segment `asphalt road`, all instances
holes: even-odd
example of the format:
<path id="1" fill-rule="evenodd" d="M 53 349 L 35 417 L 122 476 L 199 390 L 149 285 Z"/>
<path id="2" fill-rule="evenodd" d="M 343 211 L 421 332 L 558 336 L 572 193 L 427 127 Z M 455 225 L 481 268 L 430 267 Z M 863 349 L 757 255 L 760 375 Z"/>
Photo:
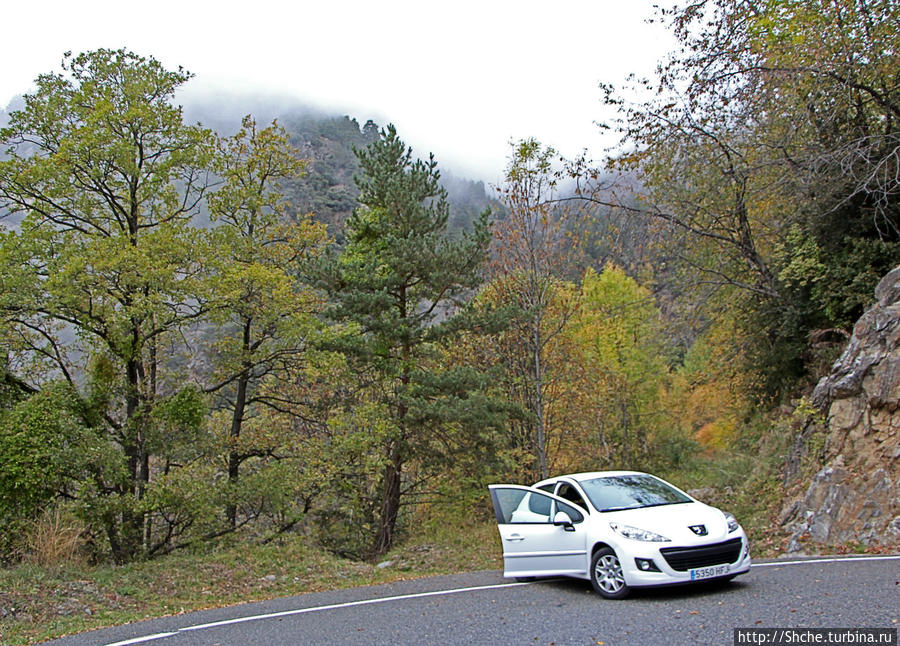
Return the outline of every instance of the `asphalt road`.
<path id="1" fill-rule="evenodd" d="M 341 591 L 312 594 L 169 617 L 72 636 L 48 642 L 57 646 L 146 644 L 150 646 L 288 646 L 326 644 L 414 646 L 459 644 L 500 646 L 508 644 L 571 645 L 734 644 L 734 628 L 802 627 L 807 628 L 900 628 L 900 557 L 758 562 L 748 573 L 727 584 L 639 590 L 623 601 L 606 601 L 593 592 L 587 581 L 561 579 L 524 584 L 509 583 L 499 572 L 480 572 Z"/>

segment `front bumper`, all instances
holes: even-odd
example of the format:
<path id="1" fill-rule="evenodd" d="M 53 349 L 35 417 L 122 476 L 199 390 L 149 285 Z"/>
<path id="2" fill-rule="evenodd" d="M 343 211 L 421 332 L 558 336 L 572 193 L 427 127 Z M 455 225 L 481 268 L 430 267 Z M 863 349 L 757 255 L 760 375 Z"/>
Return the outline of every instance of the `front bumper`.
<path id="1" fill-rule="evenodd" d="M 674 585 L 706 581 L 731 577 L 748 572 L 751 564 L 748 539 L 741 529 L 739 533 L 730 539 L 740 538 L 741 543 L 737 559 L 730 562 L 716 562 L 716 557 L 699 560 L 695 563 L 686 562 L 676 563 L 676 570 L 659 550 L 667 548 L 667 544 L 656 544 L 630 542 L 628 549 L 617 551 L 621 556 L 620 561 L 626 583 L 632 587 L 640 587 Z M 641 569 L 637 563 L 651 561 L 657 571 Z M 694 549 L 702 552 L 706 546 L 686 546 L 687 550 Z M 727 568 L 717 567 L 727 564 Z"/>

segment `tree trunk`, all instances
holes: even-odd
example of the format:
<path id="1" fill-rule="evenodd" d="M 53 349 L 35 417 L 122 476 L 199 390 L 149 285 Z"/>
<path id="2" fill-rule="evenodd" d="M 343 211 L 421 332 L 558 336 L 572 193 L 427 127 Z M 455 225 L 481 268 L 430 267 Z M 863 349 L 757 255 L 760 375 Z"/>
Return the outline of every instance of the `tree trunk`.
<path id="1" fill-rule="evenodd" d="M 405 440 L 405 418 L 408 411 L 401 398 L 397 405 L 397 419 L 400 437 L 391 441 L 388 447 L 388 461 L 383 474 L 381 507 L 378 520 L 378 527 L 372 552 L 375 557 L 380 556 L 388 552 L 393 545 L 395 528 L 400 505 L 401 491 L 401 482 L 403 463 L 402 445 Z M 401 348 L 400 388 L 402 397 L 410 383 L 410 369 L 411 347 L 406 339 Z M 406 292 L 405 288 L 401 289 L 399 305 L 402 319 L 407 317 Z"/>
<path id="2" fill-rule="evenodd" d="M 384 471 L 382 486 L 382 502 L 378 520 L 378 527 L 372 551 L 374 557 L 381 556 L 389 551 L 393 545 L 395 529 L 399 510 L 401 493 L 402 459 L 397 442 L 393 442 L 389 450 L 388 461 Z"/>
<path id="3" fill-rule="evenodd" d="M 543 384 L 542 341 L 541 336 L 541 315 L 539 311 L 532 330 L 534 379 L 534 413 L 537 419 L 536 444 L 539 473 L 542 480 L 549 477 L 546 449 L 546 433 L 544 417 Z"/>
<path id="4" fill-rule="evenodd" d="M 228 474 L 229 484 L 234 485 L 238 482 L 241 457 L 237 444 L 240 436 L 245 407 L 248 379 L 244 375 L 237 382 L 237 390 L 230 432 L 231 443 L 228 456 Z M 237 508 L 235 502 L 229 502 L 226 508 L 226 516 L 229 524 L 232 528 L 236 528 L 237 518 Z"/>
<path id="5" fill-rule="evenodd" d="M 243 371 L 238 379 L 230 433 L 231 443 L 228 456 L 228 473 L 229 485 L 235 486 L 239 479 L 239 470 L 242 458 L 237 444 L 240 437 L 245 413 L 251 366 L 245 359 L 243 367 Z M 245 321 L 242 340 L 242 346 L 245 357 L 249 356 L 251 341 L 251 321 Z M 234 529 L 237 525 L 237 508 L 235 502 L 229 502 L 226 508 L 226 515 L 229 525 Z"/>
<path id="6" fill-rule="evenodd" d="M 140 384 L 141 369 L 138 360 L 132 359 L 126 363 L 127 388 L 126 397 L 126 429 L 123 450 L 128 460 L 129 475 L 128 492 L 136 503 L 143 498 L 149 475 L 149 460 L 145 445 L 145 435 L 141 410 Z M 137 556 L 144 541 L 144 516 L 126 507 L 122 512 L 122 522 L 118 545 L 118 554 L 113 555 L 118 562 L 126 562 Z"/>

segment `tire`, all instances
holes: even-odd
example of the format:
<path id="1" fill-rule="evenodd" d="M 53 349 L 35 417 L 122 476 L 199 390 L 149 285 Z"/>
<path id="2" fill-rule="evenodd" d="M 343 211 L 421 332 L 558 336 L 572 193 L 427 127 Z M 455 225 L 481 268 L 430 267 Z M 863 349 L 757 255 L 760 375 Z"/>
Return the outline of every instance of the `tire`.
<path id="1" fill-rule="evenodd" d="M 516 576 L 514 580 L 520 583 L 526 583 L 533 582 L 537 580 L 537 577 L 531 576 Z"/>
<path id="2" fill-rule="evenodd" d="M 595 552 L 591 560 L 590 573 L 591 583 L 595 591 L 605 598 L 610 599 L 622 599 L 629 594 L 630 588 L 625 581 L 620 561 L 614 551 L 608 547 L 603 547 Z"/>

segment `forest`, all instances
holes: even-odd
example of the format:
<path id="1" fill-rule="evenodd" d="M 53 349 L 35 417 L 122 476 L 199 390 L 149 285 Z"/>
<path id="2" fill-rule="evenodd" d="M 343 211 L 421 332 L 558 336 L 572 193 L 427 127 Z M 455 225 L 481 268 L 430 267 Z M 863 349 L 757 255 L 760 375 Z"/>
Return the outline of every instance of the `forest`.
<path id="1" fill-rule="evenodd" d="M 128 563 L 229 541 L 264 544 L 294 535 L 343 558 L 375 561 L 408 538 L 424 518 L 490 518 L 487 483 L 528 483 L 556 473 L 620 468 L 653 471 L 686 488 L 704 486 L 746 515 L 754 541 L 768 536 L 784 487 L 785 453 L 813 409 L 807 396 L 844 347 L 881 277 L 900 263 L 900 5 L 890 0 L 710 0 L 660 12 L 681 45 L 651 78 L 601 89 L 622 141 L 607 160 L 567 159 L 534 138 L 512 142 L 503 182 L 495 188 L 442 174 L 437 160 L 409 149 L 393 125 L 287 113 L 274 121 L 192 124 L 172 98 L 192 75 L 126 49 L 67 54 L 60 70 L 42 74 L 0 131 L 0 557 L 9 565 L 28 559 L 34 533 L 59 517 L 78 529 L 79 549 L 94 562 Z"/>

